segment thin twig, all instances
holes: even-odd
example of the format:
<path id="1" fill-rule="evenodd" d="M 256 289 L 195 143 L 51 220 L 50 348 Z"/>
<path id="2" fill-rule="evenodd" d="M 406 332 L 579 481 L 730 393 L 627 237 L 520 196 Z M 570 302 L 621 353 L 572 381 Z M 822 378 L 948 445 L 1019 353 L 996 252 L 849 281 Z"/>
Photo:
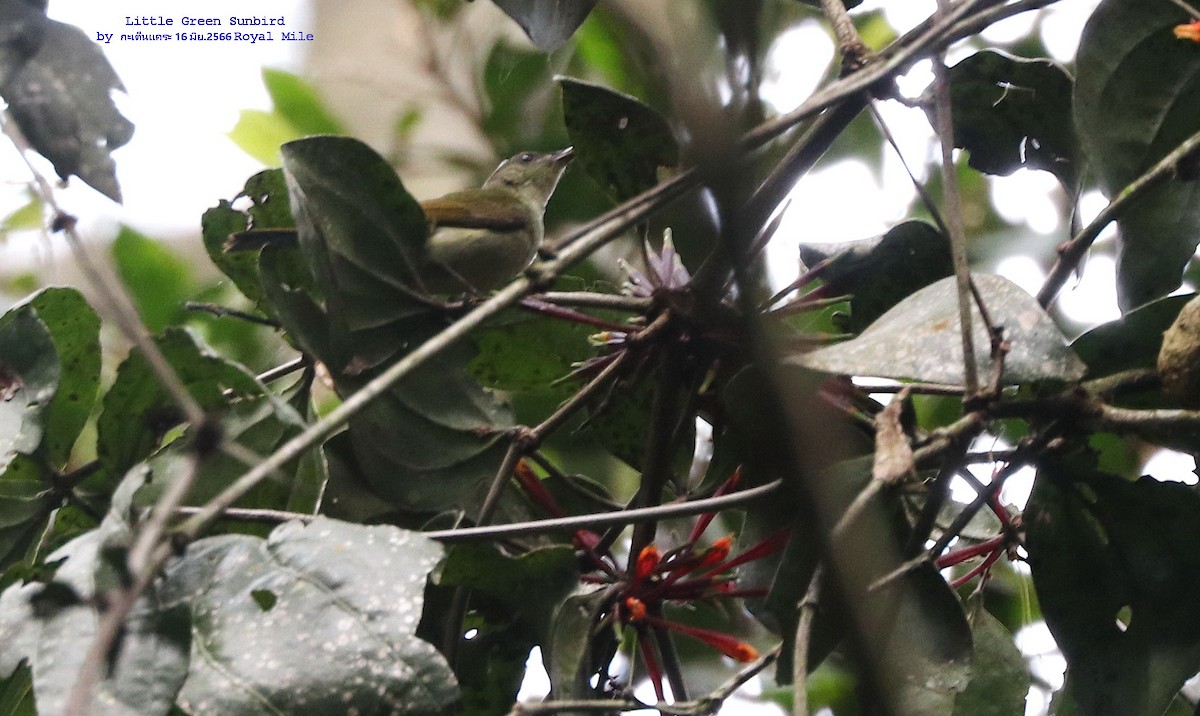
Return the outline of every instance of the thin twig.
<path id="1" fill-rule="evenodd" d="M 807 697 L 808 654 L 813 622 L 818 604 L 820 585 L 822 577 L 822 565 L 818 564 L 814 570 L 805 594 L 800 603 L 797 626 L 794 639 L 792 672 L 793 680 L 793 716 L 809 716 Z"/>
<path id="2" fill-rule="evenodd" d="M 869 59 L 869 50 L 859 34 L 847 10 L 843 0 L 820 0 L 822 9 L 833 28 L 842 56 L 841 69 L 843 75 L 858 71 Z"/>
<path id="3" fill-rule="evenodd" d="M 275 320 L 218 304 L 188 301 L 184 305 L 185 311 L 207 313 L 215 317 L 233 317 L 244 321 L 274 328 L 279 328 L 280 324 Z"/>
<path id="4" fill-rule="evenodd" d="M 429 538 L 448 543 L 479 541 L 610 526 L 625 526 L 730 509 L 751 503 L 776 493 L 782 485 L 781 479 L 763 485 L 720 496 L 687 501 L 682 501 L 642 508 L 635 508 L 600 514 L 592 514 L 501 525 L 430 531 L 422 534 Z"/>
<path id="5" fill-rule="evenodd" d="M 959 316 L 963 358 L 964 384 L 968 396 L 973 396 L 980 390 L 973 337 L 969 266 L 961 208 L 961 199 L 958 188 L 957 171 L 953 156 L 954 142 L 950 88 L 943 53 L 934 58 L 934 82 L 936 129 L 940 141 L 944 212 L 957 284 Z M 937 17 L 945 17 L 948 6 L 946 0 L 938 0 Z"/>
<path id="6" fill-rule="evenodd" d="M 719 496 L 665 504 L 650 508 L 620 510 L 610 512 L 481 527 L 472 527 L 430 531 L 421 533 L 424 537 L 448 543 L 472 542 L 612 526 L 624 526 L 650 520 L 661 520 L 735 508 L 768 497 L 781 487 L 781 481 L 777 480 L 761 486 Z M 264 509 L 236 508 L 230 507 L 222 515 L 223 519 L 252 522 L 281 523 L 294 520 L 308 523 L 319 516 L 306 513 Z M 175 514 L 191 517 L 203 514 L 204 508 L 184 506 L 176 509 Z"/>
<path id="7" fill-rule="evenodd" d="M 257 376 L 257 380 L 262 383 L 268 383 L 288 375 L 304 368 L 308 365 L 308 360 L 305 356 L 301 355 L 285 363 L 273 368 L 267 370 Z"/>
<path id="8" fill-rule="evenodd" d="M 1064 284 L 1098 236 L 1109 223 L 1120 218 L 1132 205 L 1149 191 L 1175 175 L 1181 162 L 1200 150 L 1200 131 L 1191 136 L 1147 171 L 1127 185 L 1093 220 L 1068 242 L 1060 247 L 1058 260 L 1050 272 L 1037 296 L 1038 301 L 1044 308 L 1052 303 Z"/>
<path id="9" fill-rule="evenodd" d="M 871 103 L 868 108 L 870 114 L 881 134 L 888 143 L 899 160 L 922 203 L 944 236 L 950 237 L 950 232 L 938 206 L 925 186 L 916 176 L 902 152 L 892 132 L 875 105 Z"/>
<path id="10" fill-rule="evenodd" d="M 594 292 L 580 291 L 578 292 L 547 292 L 535 294 L 530 298 L 536 298 L 551 304 L 584 308 L 607 309 L 637 313 L 642 313 L 646 311 L 652 306 L 653 300 L 649 298 Z"/>
<path id="11" fill-rule="evenodd" d="M 606 331 L 615 331 L 622 332 L 630 330 L 629 325 L 590 315 L 565 307 L 540 300 L 536 297 L 530 296 L 522 300 L 519 306 L 530 312 L 547 317 L 593 327 Z"/>

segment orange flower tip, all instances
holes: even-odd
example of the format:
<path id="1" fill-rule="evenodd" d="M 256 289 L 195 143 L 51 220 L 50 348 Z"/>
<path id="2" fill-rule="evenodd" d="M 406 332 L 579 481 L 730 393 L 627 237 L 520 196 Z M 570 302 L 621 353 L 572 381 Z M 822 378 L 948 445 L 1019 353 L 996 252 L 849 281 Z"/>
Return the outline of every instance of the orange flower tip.
<path id="1" fill-rule="evenodd" d="M 1189 40 L 1200 43 L 1200 20 L 1178 25 L 1174 27 L 1174 34 L 1176 38 L 1181 39 Z"/>
<path id="2" fill-rule="evenodd" d="M 630 622 L 635 622 L 642 621 L 646 616 L 646 608 L 643 602 L 635 597 L 628 597 L 625 601 L 625 607 L 628 614 Z"/>
<path id="3" fill-rule="evenodd" d="M 524 477 L 537 477 L 528 463 L 525 459 L 521 459 L 516 463 L 515 469 L 518 474 Z"/>
<path id="4" fill-rule="evenodd" d="M 729 655 L 729 656 L 737 661 L 745 663 L 757 660 L 760 655 L 754 647 L 744 642 L 739 642 L 736 646 Z"/>
<path id="5" fill-rule="evenodd" d="M 635 573 L 638 578 L 644 578 L 651 574 L 658 565 L 662 557 L 654 545 L 648 545 L 641 550 L 636 561 L 635 569 Z"/>
<path id="6" fill-rule="evenodd" d="M 732 544 L 732 535 L 728 535 L 717 540 L 705 550 L 701 559 L 701 563 L 698 567 L 707 567 L 715 565 L 725 560 L 728 556 L 731 550 Z"/>

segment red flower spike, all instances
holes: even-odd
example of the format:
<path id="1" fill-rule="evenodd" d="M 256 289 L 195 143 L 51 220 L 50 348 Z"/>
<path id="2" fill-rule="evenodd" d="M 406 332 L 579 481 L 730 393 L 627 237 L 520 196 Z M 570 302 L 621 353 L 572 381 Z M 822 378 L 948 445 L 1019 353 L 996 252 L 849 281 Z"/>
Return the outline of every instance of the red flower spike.
<path id="1" fill-rule="evenodd" d="M 999 558 L 1003 551 L 994 551 L 984 561 L 962 576 L 952 581 L 950 586 L 954 589 L 958 589 L 975 577 L 987 572 L 990 568 Z"/>
<path id="2" fill-rule="evenodd" d="M 647 610 L 645 605 L 642 601 L 635 597 L 628 597 L 624 603 L 626 612 L 628 615 L 628 621 L 632 623 L 640 622 L 646 618 Z"/>
<path id="3" fill-rule="evenodd" d="M 1175 26 L 1173 31 L 1176 38 L 1189 40 L 1200 43 L 1200 19 L 1189 23 Z"/>
<path id="4" fill-rule="evenodd" d="M 639 581 L 643 580 L 655 572 L 660 563 L 661 557 L 660 553 L 654 545 L 648 545 L 643 548 L 639 554 L 635 564 L 635 580 Z"/>
<path id="5" fill-rule="evenodd" d="M 697 542 L 704 532 L 714 519 L 716 514 L 715 512 L 702 513 L 697 520 L 689 537 L 688 542 L 690 544 Z M 742 467 L 738 466 L 727 480 L 718 487 L 711 496 L 716 497 L 721 496 L 735 490 L 741 479 L 742 473 Z"/>
<path id="6" fill-rule="evenodd" d="M 971 558 L 991 553 L 1002 548 L 1007 536 L 1001 535 L 989 539 L 981 543 L 941 555 L 935 562 L 936 568 L 941 569 L 959 564 Z"/>
<path id="7" fill-rule="evenodd" d="M 666 702 L 663 686 L 663 671 L 654 652 L 654 647 L 647 635 L 639 631 L 638 638 L 639 647 L 646 665 L 648 676 L 655 690 L 656 697 L 660 703 Z"/>
<path id="8" fill-rule="evenodd" d="M 755 648 L 731 635 L 704 628 L 690 626 L 647 615 L 645 621 L 652 625 L 674 630 L 698 640 L 737 661 L 742 662 L 752 661 L 758 658 L 758 653 Z"/>
<path id="9" fill-rule="evenodd" d="M 515 477 L 530 499 L 541 507 L 549 514 L 554 517 L 563 517 L 564 513 L 553 497 L 546 489 L 541 480 L 523 458 L 517 462 L 514 471 Z"/>

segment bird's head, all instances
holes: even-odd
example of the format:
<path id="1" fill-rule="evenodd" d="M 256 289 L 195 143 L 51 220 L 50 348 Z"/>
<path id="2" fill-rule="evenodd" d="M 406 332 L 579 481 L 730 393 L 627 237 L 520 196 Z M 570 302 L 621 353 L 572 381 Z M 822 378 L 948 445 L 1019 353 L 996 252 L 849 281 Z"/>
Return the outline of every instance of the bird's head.
<path id="1" fill-rule="evenodd" d="M 552 153 L 522 152 L 502 162 L 484 184 L 485 187 L 502 187 L 510 189 L 527 199 L 543 206 L 549 199 L 556 187 L 567 165 L 574 155 L 573 147 L 569 147 Z"/>

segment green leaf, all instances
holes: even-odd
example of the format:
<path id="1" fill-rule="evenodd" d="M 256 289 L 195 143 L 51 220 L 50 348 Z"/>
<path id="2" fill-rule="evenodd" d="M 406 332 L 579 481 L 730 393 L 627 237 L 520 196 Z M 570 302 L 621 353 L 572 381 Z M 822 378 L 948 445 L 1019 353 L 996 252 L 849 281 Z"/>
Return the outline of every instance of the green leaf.
<path id="1" fill-rule="evenodd" d="M 407 194 L 392 168 L 370 148 L 354 139 L 319 137 L 288 144 L 284 147 L 285 170 L 303 253 L 326 300 L 322 308 L 315 297 L 277 275 L 282 255 L 265 253 L 261 262 L 265 288 L 285 327 L 301 345 L 330 367 L 338 392 L 344 396 L 357 391 L 389 360 L 417 346 L 445 326 L 445 319 L 407 293 L 424 252 L 425 221 L 419 205 Z M 476 384 L 464 370 L 474 354 L 466 345 L 444 350 L 436 363 L 429 363 L 349 420 L 349 434 L 365 481 L 385 500 L 409 510 L 472 509 L 481 499 L 507 445 L 504 438 L 513 421 L 508 406 Z"/>
<path id="2" fill-rule="evenodd" d="M 1094 11 L 1084 29 L 1077 55 L 1077 77 L 1074 97 L 1075 122 L 1083 150 L 1111 198 L 1187 138 L 1200 130 L 1200 115 L 1195 110 L 1196 97 L 1200 94 L 1200 55 L 1194 43 L 1174 38 L 1171 27 L 1193 19 L 1172 3 L 1146 3 L 1139 0 L 1104 0 Z M 1200 183 L 1177 177 L 1147 193 L 1119 219 L 1118 295 L 1122 308 L 1129 309 L 1166 294 L 1180 285 L 1182 272 L 1200 242 Z"/>
<path id="3" fill-rule="evenodd" d="M 1088 378 L 1097 378 L 1129 370 L 1155 368 L 1164 332 L 1172 325 L 1182 308 L 1195 294 L 1166 297 L 1144 305 L 1126 314 L 1121 318 L 1098 326 L 1080 335 L 1071 345 L 1076 354 L 1088 365 Z"/>
<path id="4" fill-rule="evenodd" d="M 0 75 L 0 93 L 21 130 L 35 150 L 51 161 L 58 175 L 65 180 L 73 174 L 106 196 L 120 203 L 121 194 L 110 152 L 126 144 L 132 137 L 133 125 L 119 113 L 110 95 L 111 90 L 124 88 L 102 51 L 82 29 L 46 19 L 40 26 L 41 40 L 36 52 L 5 75 Z"/>
<path id="5" fill-rule="evenodd" d="M 922 221 L 905 221 L 891 228 L 883 236 L 872 239 L 832 244 L 800 244 L 800 256 L 805 265 L 818 271 L 823 284 L 822 293 L 830 296 L 851 295 L 850 331 L 860 332 L 893 306 L 917 290 L 954 273 L 948 238 L 931 225 Z"/>
<path id="6" fill-rule="evenodd" d="M 314 87 L 300 76 L 279 69 L 263 68 L 262 75 L 268 93 L 274 104 L 275 112 L 304 134 L 340 134 L 345 132 L 341 123 L 331 115 Z"/>
<path id="7" fill-rule="evenodd" d="M 482 83 L 488 100 L 481 123 L 483 131 L 500 154 L 511 154 L 531 148 L 530 141 L 544 133 L 544 126 L 538 126 L 539 120 L 530 120 L 549 114 L 535 100 L 542 99 L 547 106 L 550 102 L 550 69 L 543 54 L 536 51 L 515 47 L 503 39 L 494 44 L 489 53 L 483 70 Z"/>
<path id="8" fill-rule="evenodd" d="M 548 622 L 550 615 L 577 584 L 579 568 L 574 549 L 567 546 L 554 546 L 533 550 L 515 558 L 506 556 L 493 546 L 468 544 L 454 547 L 438 571 L 437 581 L 439 585 L 464 586 L 504 603 L 511 617 L 514 612 L 535 622 Z"/>
<path id="9" fill-rule="evenodd" d="M 296 129 L 288 120 L 277 113 L 261 110 L 248 109 L 240 111 L 237 122 L 227 135 L 233 143 L 252 157 L 268 167 L 279 164 L 279 150 L 283 144 L 301 138 L 304 134 Z"/>
<path id="10" fill-rule="evenodd" d="M 1074 187 L 1078 172 L 1077 143 L 1074 130 L 1071 98 L 1074 82 L 1064 68 L 1048 60 L 1016 58 L 1000 52 L 987 50 L 969 56 L 948 70 L 951 87 L 955 146 L 968 150 L 970 166 L 984 173 L 1007 176 L 1022 167 L 1045 170 L 1055 174 L 1066 187 Z"/>
<path id="11" fill-rule="evenodd" d="M 166 570 L 161 596 L 166 603 L 176 599 L 188 604 L 193 615 L 193 651 L 188 673 L 177 703 L 193 715 L 251 713 L 327 714 L 352 710 L 362 713 L 433 714 L 446 711 L 459 695 L 455 679 L 443 657 L 431 645 L 414 636 L 422 609 L 425 577 L 441 557 L 440 545 L 417 534 L 389 526 L 361 526 L 321 518 L 308 525 L 289 523 L 276 528 L 266 540 L 241 535 L 200 540 Z"/>
<path id="12" fill-rule="evenodd" d="M 274 166 L 279 162 L 279 150 L 283 144 L 309 135 L 345 133 L 343 127 L 329 112 L 313 86 L 297 75 L 277 69 L 263 68 L 263 80 L 273 104 L 272 111 L 242 110 L 237 123 L 228 135 L 235 144 L 265 165 Z"/>
<path id="13" fill-rule="evenodd" d="M 406 191 L 392 167 L 372 149 L 357 140 L 340 137 L 315 137 L 286 144 L 283 149 L 284 168 L 302 251 L 325 297 L 327 313 L 338 335 L 349 335 L 350 345 L 334 345 L 345 354 L 321 357 L 335 373 L 351 367 L 356 372 L 377 366 L 415 338 L 402 324 L 413 317 L 427 328 L 431 319 L 428 307 L 412 298 L 410 290 L 420 286 L 417 270 L 425 256 L 426 220 L 418 203 Z"/>
<path id="14" fill-rule="evenodd" d="M 44 205 L 40 197 L 30 192 L 28 201 L 24 204 L 7 215 L 0 222 L 0 240 L 5 240 L 10 232 L 39 229 L 43 226 Z"/>
<path id="15" fill-rule="evenodd" d="M 874 376 L 961 385 L 963 381 L 963 360 L 955 278 L 949 277 L 918 291 L 888 311 L 853 340 L 789 358 L 789 362 L 831 373 Z M 1004 328 L 1003 338 L 1011 347 L 1004 360 L 1002 383 L 1007 384 L 1052 380 L 1069 381 L 1081 379 L 1086 368 L 1066 344 L 1062 333 L 1033 297 L 1003 277 L 989 274 L 972 274 L 992 320 Z M 978 308 L 972 300 L 973 336 L 978 374 L 986 381 L 991 372 L 990 341 Z"/>
<path id="16" fill-rule="evenodd" d="M 1013 637 L 997 619 L 982 609 L 977 609 L 970 620 L 974 642 L 970 683 L 955 701 L 954 716 L 1020 716 L 1025 713 L 1025 703 L 1030 684 L 1030 675 L 1024 657 L 1013 641 Z"/>
<path id="17" fill-rule="evenodd" d="M 596 589 L 589 592 L 576 594 L 566 599 L 553 615 L 550 640 L 543 648 L 543 658 L 551 685 L 550 697 L 558 699 L 584 698 L 593 693 L 586 681 L 592 670 L 590 655 L 593 639 L 593 631 L 598 619 L 598 613 L 606 596 L 604 589 Z"/>
<path id="18" fill-rule="evenodd" d="M 552 52 L 562 47 L 586 18 L 598 0 L 493 0 L 497 6 L 518 23 L 532 42 L 544 52 Z"/>
<path id="19" fill-rule="evenodd" d="M 103 493 L 130 468 L 147 457 L 159 447 L 167 433 L 181 422 L 183 416 L 141 353 L 135 351 L 118 367 L 116 379 L 103 400 L 103 409 L 97 424 L 98 435 L 97 454 L 105 469 L 83 483 L 84 488 L 98 489 Z M 244 367 L 204 351 L 185 330 L 169 329 L 154 341 L 183 384 L 204 409 L 209 410 L 262 394 L 262 387 Z"/>
<path id="20" fill-rule="evenodd" d="M 194 290 L 194 279 L 190 265 L 156 241 L 128 227 L 123 227 L 113 243 L 112 251 L 118 274 L 131 295 L 140 315 L 150 331 L 156 333 L 179 321 L 183 314 L 183 305 Z"/>
<path id="21" fill-rule="evenodd" d="M 1068 663 L 1068 687 L 1081 712 L 1090 716 L 1159 716 L 1186 680 L 1200 669 L 1200 623 L 1195 619 L 1193 598 L 1200 590 L 1200 495 L 1181 483 L 1160 483 L 1146 476 L 1132 483 L 1060 460 L 1041 465 L 1025 517 L 1029 562 L 1044 618 Z"/>
<path id="22" fill-rule="evenodd" d="M 539 392 L 552 393 L 561 400 L 566 398 L 576 390 L 569 380 L 556 383 L 570 374 L 576 364 L 592 356 L 595 352 L 588 340 L 595 329 L 572 322 L 550 319 L 527 319 L 482 331 L 476 340 L 478 353 L 468 367 L 471 374 L 484 385 L 491 388 L 511 392 Z"/>
<path id="23" fill-rule="evenodd" d="M 600 86 L 565 77 L 558 77 L 558 81 L 562 88 L 564 120 L 570 138 L 577 152 L 576 162 L 617 202 L 626 200 L 656 185 L 660 167 L 675 167 L 679 161 L 678 144 L 666 120 L 657 112 L 637 99 Z"/>
<path id="24" fill-rule="evenodd" d="M 0 317 L 0 468 L 7 466 L 17 453 L 31 454 L 42 442 L 49 408 L 59 385 L 60 377 L 59 361 L 51 333 L 29 304 L 11 310 Z"/>
<path id="25" fill-rule="evenodd" d="M 73 445 L 90 416 L 100 383 L 101 351 L 99 339 L 100 318 L 76 288 L 52 287 L 43 290 L 23 302 L 33 308 L 51 335 L 58 358 L 60 375 L 58 389 L 50 405 L 44 441 L 50 461 L 59 466 L 65 465 L 70 456 Z"/>
<path id="26" fill-rule="evenodd" d="M 957 597 L 933 565 L 927 563 L 903 578 L 903 587 L 895 590 L 883 589 L 881 597 L 896 600 L 895 622 L 891 627 L 882 662 L 892 666 L 890 689 L 897 695 L 895 713 L 928 716 L 953 714 L 958 695 L 966 689 L 971 674 L 972 638 L 969 626 Z"/>
<path id="27" fill-rule="evenodd" d="M 0 476 L 0 573 L 23 559 L 30 547 L 39 537 L 51 512 L 63 500 L 52 492 L 49 471 L 34 458 L 17 454 Z"/>
<path id="28" fill-rule="evenodd" d="M 6 679 L 0 678 L 0 716 L 37 716 L 34 699 L 30 669 L 27 665 L 22 665 Z"/>
<path id="29" fill-rule="evenodd" d="M 358 460 L 365 470 L 365 479 L 379 495 L 403 509 L 424 511 L 465 510 L 471 515 L 481 502 L 508 445 L 507 432 L 512 425 L 511 409 L 468 377 L 463 368 L 472 356 L 468 347 L 450 347 L 437 361 L 420 366 L 405 380 L 350 419 L 349 433 Z M 354 385 L 344 382 L 342 390 L 353 390 Z"/>

